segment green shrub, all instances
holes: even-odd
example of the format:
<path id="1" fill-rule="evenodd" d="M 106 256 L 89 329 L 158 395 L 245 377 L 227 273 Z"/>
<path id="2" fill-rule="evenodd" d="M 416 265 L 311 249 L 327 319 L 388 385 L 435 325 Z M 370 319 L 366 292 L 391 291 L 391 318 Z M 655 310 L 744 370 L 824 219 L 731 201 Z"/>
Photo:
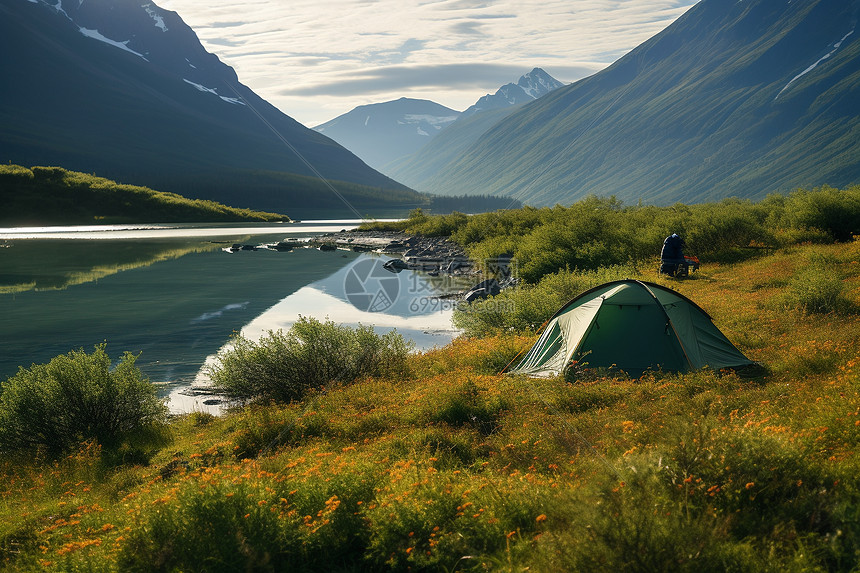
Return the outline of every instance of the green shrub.
<path id="1" fill-rule="evenodd" d="M 811 191 L 797 190 L 787 196 L 773 195 L 758 203 L 730 197 L 715 203 L 663 206 L 644 205 L 626 206 L 614 197 L 589 196 L 569 206 L 510 209 L 468 216 L 458 213 L 442 216 L 430 216 L 417 208 L 407 220 L 362 228 L 369 229 L 395 229 L 411 233 L 448 236 L 463 247 L 475 261 L 488 260 L 503 254 L 514 254 L 522 279 L 531 283 L 567 267 L 591 270 L 606 266 L 651 263 L 659 256 L 664 238 L 674 232 L 686 239 L 686 253 L 708 261 L 732 262 L 755 256 L 763 248 L 806 241 L 822 242 L 847 241 L 860 232 L 860 185 L 840 190 L 825 186 Z"/>
<path id="2" fill-rule="evenodd" d="M 272 451 L 284 445 L 296 445 L 309 438 L 323 435 L 329 429 L 325 420 L 315 413 L 303 414 L 288 410 L 282 410 L 270 407 L 250 406 L 237 421 L 238 430 L 234 435 L 233 440 L 235 444 L 233 455 L 239 459 L 253 458 Z"/>
<path id="3" fill-rule="evenodd" d="M 287 568 L 300 566 L 302 562 L 302 541 L 296 517 L 286 522 L 280 512 L 272 513 L 269 508 L 284 508 L 275 497 L 242 484 L 235 486 L 216 482 L 203 490 L 186 486 L 179 492 L 177 501 L 166 512 L 157 508 L 144 514 L 142 526 L 134 530 L 122 547 L 119 557 L 119 566 L 126 571 L 168 571 L 191 570 L 222 571 L 251 570 L 272 570 L 274 564 Z M 266 503 L 261 506 L 256 502 L 262 498 Z"/>
<path id="4" fill-rule="evenodd" d="M 232 348 L 219 356 L 210 372 L 212 380 L 220 390 L 235 398 L 263 401 L 289 402 L 302 399 L 309 391 L 320 389 L 331 383 L 348 383 L 365 376 L 383 376 L 404 371 L 405 360 L 412 348 L 395 330 L 379 336 L 370 326 L 360 326 L 355 329 L 329 321 L 321 322 L 312 318 L 301 317 L 288 332 L 271 331 L 257 342 L 241 336 L 233 338 Z"/>
<path id="5" fill-rule="evenodd" d="M 743 570 L 732 568 L 737 565 L 720 554 L 728 538 L 719 518 L 704 512 L 687 513 L 683 501 L 676 500 L 667 489 L 660 471 L 651 464 L 637 464 L 627 483 L 620 483 L 615 479 L 607 479 L 600 487 L 596 503 L 589 504 L 583 503 L 585 515 L 574 525 L 583 528 L 561 543 L 560 560 L 565 569 L 579 571 L 712 571 Z"/>
<path id="6" fill-rule="evenodd" d="M 805 230 L 812 229 L 827 233 L 833 241 L 850 241 L 853 235 L 860 233 L 860 186 L 855 186 L 841 190 L 826 186 L 816 188 L 811 191 L 800 189 L 791 193 L 785 201 L 782 222 L 792 228 Z"/>
<path id="7" fill-rule="evenodd" d="M 848 312 L 852 310 L 852 304 L 845 294 L 845 286 L 841 277 L 836 270 L 837 261 L 824 256 L 812 256 L 808 265 L 804 266 L 789 282 L 786 298 L 787 305 L 809 313 Z"/>
<path id="8" fill-rule="evenodd" d="M 500 417 L 510 406 L 507 400 L 501 396 L 488 396 L 486 391 L 481 390 L 473 381 L 469 380 L 444 397 L 440 407 L 434 414 L 432 418 L 436 421 L 444 422 L 454 426 L 472 426 L 484 435 L 489 435 L 498 429 Z"/>
<path id="9" fill-rule="evenodd" d="M 490 488 L 480 476 L 473 476 L 466 472 L 434 471 L 418 482 L 408 479 L 393 481 L 380 487 L 376 499 L 379 503 L 367 508 L 364 513 L 370 533 L 370 542 L 364 555 L 365 569 L 375 571 L 391 571 L 524 570 L 528 568 L 495 568 L 494 564 L 502 564 L 510 548 L 548 527 L 556 518 L 550 500 L 551 488 L 537 484 L 524 485 L 517 479 L 500 479 Z"/>
<path id="10" fill-rule="evenodd" d="M 165 420 L 167 413 L 166 406 L 156 395 L 154 387 L 135 365 L 136 356 L 126 352 L 115 368 L 111 370 L 111 361 L 105 350 L 105 344 L 96 346 L 93 353 L 87 354 L 83 349 L 55 357 L 48 364 L 34 365 L 28 369 L 21 368 L 17 374 L 6 381 L 0 390 L 0 450 L 22 450 L 43 448 L 51 455 L 56 455 L 87 440 L 94 440 L 106 447 L 116 447 L 133 434 Z"/>
<path id="11" fill-rule="evenodd" d="M 463 330 L 466 336 L 479 337 L 503 331 L 534 331 L 539 329 L 560 307 L 585 290 L 608 281 L 639 276 L 639 271 L 632 266 L 620 265 L 603 268 L 593 271 L 582 271 L 566 269 L 544 276 L 537 285 L 527 285 L 503 291 L 497 296 L 460 305 L 456 308 L 452 319 L 455 326 Z"/>

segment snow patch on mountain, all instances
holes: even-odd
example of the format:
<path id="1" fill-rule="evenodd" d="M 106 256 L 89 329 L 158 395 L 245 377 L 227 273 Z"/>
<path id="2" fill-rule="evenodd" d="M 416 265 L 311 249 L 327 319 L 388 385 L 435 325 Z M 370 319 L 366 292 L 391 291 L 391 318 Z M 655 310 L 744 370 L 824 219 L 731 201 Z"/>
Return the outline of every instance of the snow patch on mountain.
<path id="1" fill-rule="evenodd" d="M 152 4 L 145 4 L 141 6 L 147 13 L 155 22 L 155 26 L 165 32 L 169 31 L 164 21 L 163 17 L 156 12 L 152 8 Z"/>
<path id="2" fill-rule="evenodd" d="M 145 56 L 129 48 L 127 45 L 130 40 L 128 40 L 121 42 L 113 40 L 104 36 L 96 30 L 88 29 L 83 27 L 79 27 L 80 33 L 88 37 L 102 42 L 115 47 L 131 53 L 138 56 L 146 61 L 150 61 Z"/>
<path id="3" fill-rule="evenodd" d="M 841 46 L 848 37 L 853 34 L 856 28 L 854 28 L 833 45 L 833 49 L 793 78 L 781 89 L 774 99 L 775 101 L 797 80 L 813 70 L 822 62 L 831 57 Z"/>
<path id="4" fill-rule="evenodd" d="M 67 18 L 71 21 L 72 19 L 65 11 L 62 6 L 62 0 L 58 0 L 56 4 L 52 5 L 48 4 L 48 5 L 53 7 L 56 11 L 63 14 Z"/>
<path id="5" fill-rule="evenodd" d="M 224 101 L 236 105 L 246 105 L 243 101 L 237 98 L 234 98 L 223 96 L 217 93 L 217 89 L 213 88 L 209 88 L 200 84 L 191 81 L 187 79 L 183 78 L 183 81 L 191 85 L 201 92 L 209 93 L 217 96 Z"/>
<path id="6" fill-rule="evenodd" d="M 234 98 L 223 96 L 219 96 L 222 100 L 228 103 L 236 105 L 246 105 L 245 102 L 238 98 Z"/>
<path id="7" fill-rule="evenodd" d="M 43 3 L 53 8 L 59 13 L 66 17 L 72 23 L 77 26 L 80 33 L 85 36 L 99 41 L 128 52 L 140 57 L 146 61 L 150 61 L 144 55 L 127 47 L 130 40 L 122 41 L 113 40 L 103 35 L 96 29 L 89 29 L 77 24 L 71 16 L 67 13 L 63 7 L 62 0 L 57 0 L 56 4 L 51 4 L 45 1 Z M 28 0 L 32 3 L 39 3 L 39 0 Z M 83 0 L 79 0 L 79 6 L 83 4 Z"/>
<path id="8" fill-rule="evenodd" d="M 402 122 L 408 124 L 419 122 L 423 122 L 428 124 L 436 130 L 441 130 L 442 128 L 456 120 L 458 116 L 437 116 L 422 114 L 405 114 L 402 118 L 406 121 Z"/>

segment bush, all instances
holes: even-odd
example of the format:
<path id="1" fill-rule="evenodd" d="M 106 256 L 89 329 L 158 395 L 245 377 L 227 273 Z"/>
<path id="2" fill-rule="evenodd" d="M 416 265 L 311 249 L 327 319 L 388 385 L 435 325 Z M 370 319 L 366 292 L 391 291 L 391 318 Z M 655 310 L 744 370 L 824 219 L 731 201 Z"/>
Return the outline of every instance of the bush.
<path id="1" fill-rule="evenodd" d="M 176 501 L 171 500 L 170 511 L 150 510 L 143 515 L 144 526 L 135 529 L 123 545 L 118 559 L 122 570 L 135 571 L 207 570 L 212 571 L 249 570 L 274 570 L 275 565 L 288 569 L 300 567 L 302 562 L 302 542 L 295 518 L 285 521 L 283 514 L 270 512 L 270 508 L 284 508 L 271 494 L 262 495 L 252 487 L 241 484 L 234 486 L 216 482 L 202 491 L 186 486 L 177 495 Z M 265 499 L 265 505 L 257 505 L 257 499 Z"/>
<path id="2" fill-rule="evenodd" d="M 166 405 L 157 397 L 154 387 L 135 365 L 136 356 L 126 352 L 112 371 L 111 361 L 105 350 L 105 344 L 97 345 L 92 354 L 87 354 L 83 349 L 55 357 L 48 364 L 34 365 L 28 369 L 21 368 L 17 374 L 6 381 L 0 389 L 0 450 L 20 450 L 44 448 L 49 455 L 55 455 L 74 447 L 87 440 L 93 440 L 106 447 L 116 447 L 132 434 L 165 420 L 167 413 Z"/>
<path id="3" fill-rule="evenodd" d="M 501 396 L 490 396 L 476 385 L 473 380 L 468 380 L 444 397 L 441 406 L 433 415 L 434 420 L 456 426 L 472 426 L 483 434 L 488 435 L 494 432 L 498 428 L 502 414 L 511 406 L 506 399 Z"/>
<path id="4" fill-rule="evenodd" d="M 804 266 L 789 282 L 786 298 L 787 305 L 808 313 L 813 313 L 850 312 L 853 306 L 851 302 L 845 295 L 845 285 L 836 270 L 838 262 L 831 258 L 820 256 L 812 256 L 808 265 Z"/>
<path id="5" fill-rule="evenodd" d="M 503 331 L 537 331 L 563 305 L 581 293 L 605 282 L 640 276 L 640 272 L 634 267 L 621 265 L 602 268 L 594 271 L 583 271 L 564 269 L 552 274 L 545 275 L 538 284 L 504 290 L 497 296 L 456 306 L 452 321 L 456 327 L 463 330 L 465 335 L 471 337 L 480 337 Z"/>
<path id="6" fill-rule="evenodd" d="M 800 189 L 791 193 L 785 202 L 784 219 L 783 223 L 794 229 L 813 229 L 827 233 L 833 241 L 850 241 L 853 235 L 860 233 L 860 186 L 855 186 L 840 190 L 827 186 L 816 188 L 811 191 Z"/>
<path id="7" fill-rule="evenodd" d="M 412 348 L 395 330 L 379 336 L 371 327 L 363 326 L 353 329 L 330 321 L 322 322 L 312 318 L 301 317 L 288 332 L 271 331 L 257 342 L 238 335 L 233 340 L 231 349 L 219 356 L 209 374 L 218 389 L 235 398 L 264 401 L 289 402 L 302 399 L 309 391 L 322 388 L 331 383 L 347 383 L 364 376 L 382 376 L 403 371 L 406 358 Z"/>

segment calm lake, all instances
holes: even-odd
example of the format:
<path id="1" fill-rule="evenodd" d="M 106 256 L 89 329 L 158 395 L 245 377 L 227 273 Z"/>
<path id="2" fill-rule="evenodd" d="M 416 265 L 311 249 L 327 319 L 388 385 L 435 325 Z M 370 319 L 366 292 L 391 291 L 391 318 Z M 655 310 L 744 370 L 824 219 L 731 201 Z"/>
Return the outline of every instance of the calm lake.
<path id="1" fill-rule="evenodd" d="M 271 330 L 288 329 L 300 315 L 351 325 L 372 325 L 379 331 L 395 328 L 422 349 L 446 345 L 456 334 L 451 324 L 451 305 L 434 297 L 458 288 L 446 279 L 409 271 L 393 274 L 381 268 L 388 256 L 345 251 L 323 252 L 305 247 L 286 252 L 265 249 L 225 252 L 231 244 L 261 245 L 352 228 L 359 222 L 344 220 L 277 224 L 69 227 L 26 229 L 0 229 L 0 380 L 5 380 L 22 366 L 43 363 L 60 354 L 106 342 L 109 355 L 117 360 L 126 350 L 139 355 L 137 365 L 157 385 L 173 411 L 212 410 L 188 389 L 205 380 L 205 365 L 237 332 L 256 338 Z"/>

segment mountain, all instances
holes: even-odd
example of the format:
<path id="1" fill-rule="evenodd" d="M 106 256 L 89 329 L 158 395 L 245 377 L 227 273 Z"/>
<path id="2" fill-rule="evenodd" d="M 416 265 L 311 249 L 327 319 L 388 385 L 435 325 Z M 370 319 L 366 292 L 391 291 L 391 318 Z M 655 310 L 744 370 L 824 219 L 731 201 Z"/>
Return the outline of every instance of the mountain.
<path id="1" fill-rule="evenodd" d="M 397 100 L 360 106 L 313 129 L 333 139 L 354 153 L 372 167 L 380 169 L 392 161 L 415 152 L 438 134 L 445 127 L 457 119 L 459 112 L 431 101 L 406 98 L 401 98 Z"/>
<path id="2" fill-rule="evenodd" d="M 540 68 L 534 69 L 520 77 L 516 84 L 509 83 L 501 87 L 493 94 L 488 94 L 482 97 L 478 101 L 463 112 L 460 119 L 466 118 L 483 111 L 508 108 L 533 101 L 554 90 L 564 86 L 562 82 L 557 80 Z"/>
<path id="3" fill-rule="evenodd" d="M 415 203 L 418 195 L 370 168 L 343 147 L 285 115 L 238 81 L 235 71 L 203 48 L 195 34 L 175 12 L 132 0 L 90 0 L 75 2 L 32 0 L 4 0 L 0 5 L 0 50 L 8 56 L 0 59 L 3 87 L 0 94 L 0 161 L 28 165 L 53 165 L 196 198 L 211 199 L 232 205 L 294 214 L 296 208 L 321 207 L 345 210 L 340 198 L 317 175 L 323 175 L 335 189 L 362 210 L 395 203 Z"/>
<path id="4" fill-rule="evenodd" d="M 440 172 L 444 172 L 464 154 L 485 132 L 524 104 L 535 100 L 564 85 L 540 68 L 536 68 L 519 78 L 516 84 L 510 83 L 503 86 L 493 94 L 485 95 L 461 114 L 457 120 L 415 153 L 401 158 L 386 166 L 384 172 L 395 179 L 415 189 L 421 189 Z"/>
<path id="5" fill-rule="evenodd" d="M 771 192 L 827 184 L 841 188 L 860 180 L 860 34 L 857 28 L 860 0 L 812 0 L 796 2 L 769 0 L 702 0 L 664 30 L 602 71 L 523 106 L 481 135 L 458 159 L 430 177 L 419 190 L 442 194 L 483 193 L 512 196 L 534 205 L 570 203 L 589 194 L 614 195 L 622 200 L 659 203 L 711 201 L 730 196 L 757 198 Z"/>
<path id="6" fill-rule="evenodd" d="M 386 174 L 412 188 L 418 190 L 429 187 L 428 182 L 441 173 L 445 173 L 450 166 L 456 163 L 483 134 L 514 111 L 515 107 L 508 107 L 483 111 L 458 120 L 449 126 L 441 133 L 416 152 L 392 161 L 384 169 Z M 435 194 L 445 194 L 439 191 Z"/>
<path id="7" fill-rule="evenodd" d="M 453 125 L 461 127 L 464 120 L 485 112 L 503 110 L 508 113 L 521 104 L 535 99 L 564 85 L 540 68 L 535 68 L 530 72 L 521 76 L 517 82 L 504 85 L 493 94 L 487 94 L 462 113 L 430 101 L 405 98 L 387 102 L 362 106 L 314 128 L 330 137 L 357 155 L 371 166 L 395 178 L 394 172 L 410 177 L 410 168 L 402 168 L 401 164 L 412 165 L 411 157 L 435 142 L 440 134 L 446 134 Z M 431 170 L 439 166 L 440 158 L 436 153 L 426 159 L 422 159 L 419 170 Z M 471 125 L 470 132 L 478 126 L 488 126 L 495 122 L 484 116 L 479 122 Z M 444 138 L 445 143 L 436 144 L 433 149 L 442 149 L 448 156 L 452 152 L 447 143 L 449 138 Z M 496 121 L 505 115 L 497 113 L 494 117 Z M 454 139 L 462 138 L 455 134 Z M 425 161 L 433 166 L 424 165 Z"/>

